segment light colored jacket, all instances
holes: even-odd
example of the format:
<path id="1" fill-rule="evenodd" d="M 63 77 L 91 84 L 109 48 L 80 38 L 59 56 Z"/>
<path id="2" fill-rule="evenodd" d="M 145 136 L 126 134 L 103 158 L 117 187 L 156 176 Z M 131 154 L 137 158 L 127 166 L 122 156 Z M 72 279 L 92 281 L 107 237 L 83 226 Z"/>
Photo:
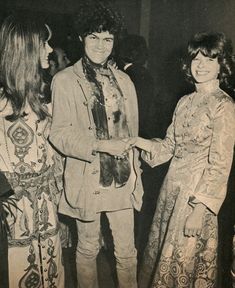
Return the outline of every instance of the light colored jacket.
<path id="1" fill-rule="evenodd" d="M 53 113 L 52 125 L 50 135 L 50 140 L 57 149 L 66 156 L 64 179 L 65 191 L 60 201 L 59 211 L 64 214 L 77 218 L 85 220 L 93 220 L 94 216 L 97 211 L 97 199 L 103 195 L 98 191 L 100 168 L 99 154 L 93 156 L 93 151 L 96 141 L 95 125 L 93 120 L 91 108 L 89 102 L 91 96 L 90 85 L 85 78 L 83 71 L 81 60 L 74 65 L 60 72 L 54 77 L 52 85 Z M 110 67 L 123 93 L 125 103 L 127 122 L 131 136 L 138 136 L 138 114 L 136 92 L 133 84 L 127 75 L 119 70 L 114 69 Z M 133 158 L 135 179 L 132 191 L 128 194 L 129 207 L 126 202 L 118 193 L 118 191 L 109 191 L 110 195 L 109 211 L 124 209 L 133 207 L 139 211 L 142 204 L 143 187 L 141 181 L 138 156 L 138 151 L 134 149 Z"/>

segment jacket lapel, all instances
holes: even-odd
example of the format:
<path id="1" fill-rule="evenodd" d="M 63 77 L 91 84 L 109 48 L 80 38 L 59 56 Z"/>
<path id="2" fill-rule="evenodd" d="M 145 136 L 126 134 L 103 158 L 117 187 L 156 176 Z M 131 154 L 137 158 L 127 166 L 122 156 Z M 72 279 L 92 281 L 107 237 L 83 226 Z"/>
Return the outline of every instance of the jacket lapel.
<path id="1" fill-rule="evenodd" d="M 130 95 L 131 92 L 135 93 L 135 90 L 131 91 L 129 81 L 124 77 L 122 77 L 122 74 L 117 70 L 111 66 L 110 68 L 112 71 L 117 81 L 119 86 L 122 91 L 125 103 L 126 115 L 129 129 L 130 133 L 130 136 L 137 136 L 138 132 L 138 123 L 137 96 L 135 95 Z"/>

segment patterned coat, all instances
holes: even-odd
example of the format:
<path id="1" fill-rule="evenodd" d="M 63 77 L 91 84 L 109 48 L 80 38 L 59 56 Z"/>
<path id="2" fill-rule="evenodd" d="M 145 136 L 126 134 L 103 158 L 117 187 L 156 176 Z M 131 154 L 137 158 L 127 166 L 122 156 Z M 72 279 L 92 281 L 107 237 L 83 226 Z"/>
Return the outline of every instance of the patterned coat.
<path id="1" fill-rule="evenodd" d="M 10 280 L 9 287 L 13 288 L 17 287 L 21 288 L 32 287 L 30 288 L 47 287 L 64 287 L 64 275 L 62 261 L 60 234 L 57 213 L 57 205 L 61 194 L 62 186 L 62 168 L 59 156 L 55 153 L 47 140 L 51 121 L 49 117 L 42 121 L 39 120 L 34 112 L 28 107 L 25 116 L 11 122 L 4 118 L 12 112 L 9 104 L 0 114 L 0 171 L 4 173 L 15 193 L 10 199 L 17 206 L 11 205 L 5 210 L 10 211 L 7 218 L 10 229 L 10 233 L 8 241 L 9 247 L 9 276 Z"/>

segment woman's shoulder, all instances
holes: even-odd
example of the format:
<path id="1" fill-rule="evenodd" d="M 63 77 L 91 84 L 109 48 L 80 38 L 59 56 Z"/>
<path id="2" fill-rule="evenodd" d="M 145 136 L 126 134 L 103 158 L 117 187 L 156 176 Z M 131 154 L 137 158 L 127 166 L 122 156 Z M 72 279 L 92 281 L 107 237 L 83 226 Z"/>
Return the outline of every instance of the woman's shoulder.
<path id="1" fill-rule="evenodd" d="M 214 100 L 219 104 L 222 103 L 226 103 L 227 102 L 232 104 L 230 105 L 234 105 L 235 103 L 234 99 L 228 94 L 223 90 L 222 89 L 218 89 L 213 95 L 214 96 Z"/>
<path id="2" fill-rule="evenodd" d="M 193 98 L 194 93 L 193 91 L 193 93 L 189 93 L 182 96 L 177 103 L 176 108 L 177 108 L 188 103 L 190 100 L 192 96 Z"/>

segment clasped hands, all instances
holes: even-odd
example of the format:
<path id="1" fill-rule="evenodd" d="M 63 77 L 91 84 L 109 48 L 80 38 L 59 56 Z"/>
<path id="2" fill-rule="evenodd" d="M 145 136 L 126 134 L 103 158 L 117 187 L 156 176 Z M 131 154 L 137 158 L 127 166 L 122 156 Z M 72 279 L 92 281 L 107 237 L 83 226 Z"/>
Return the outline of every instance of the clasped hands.
<path id="1" fill-rule="evenodd" d="M 97 151 L 100 152 L 104 152 L 109 154 L 113 156 L 117 159 L 123 159 L 128 153 L 135 145 L 135 144 L 137 137 L 129 137 L 131 138 L 114 139 L 104 140 L 100 140 L 98 144 Z"/>
<path id="2" fill-rule="evenodd" d="M 122 159 L 127 156 L 127 155 L 131 149 L 135 146 L 136 138 L 132 137 L 128 138 L 123 138 L 119 140 L 116 140 L 119 142 L 115 143 L 116 147 L 117 151 L 116 149 L 117 154 L 114 155 L 114 158 L 117 159 Z"/>

